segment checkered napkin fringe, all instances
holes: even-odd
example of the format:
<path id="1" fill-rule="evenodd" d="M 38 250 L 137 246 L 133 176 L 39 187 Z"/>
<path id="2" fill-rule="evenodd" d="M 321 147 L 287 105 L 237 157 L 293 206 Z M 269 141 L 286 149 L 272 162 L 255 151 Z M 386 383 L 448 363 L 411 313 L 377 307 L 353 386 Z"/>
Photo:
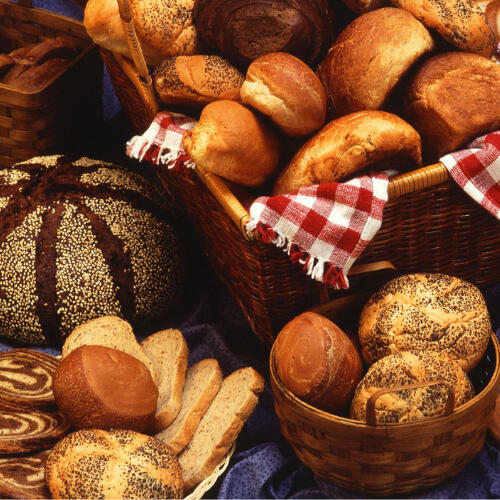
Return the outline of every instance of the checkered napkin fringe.
<path id="1" fill-rule="evenodd" d="M 441 158 L 440 162 L 444 164 L 452 177 L 461 188 L 479 204 L 500 220 L 500 130 L 478 138 L 471 143 L 467 149 L 449 154 Z"/>

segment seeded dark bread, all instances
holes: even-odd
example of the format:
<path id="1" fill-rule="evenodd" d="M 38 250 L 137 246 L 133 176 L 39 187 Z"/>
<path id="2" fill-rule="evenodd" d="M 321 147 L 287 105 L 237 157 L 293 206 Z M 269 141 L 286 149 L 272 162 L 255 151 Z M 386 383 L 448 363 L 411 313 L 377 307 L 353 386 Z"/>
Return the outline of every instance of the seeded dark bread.
<path id="1" fill-rule="evenodd" d="M 350 415 L 352 419 L 366 421 L 366 405 L 371 396 L 381 389 L 391 388 L 432 381 L 443 380 L 450 385 L 455 397 L 455 408 L 469 401 L 474 395 L 474 390 L 471 383 L 466 374 L 459 365 L 445 353 L 441 353 L 430 351 L 407 351 L 384 357 L 371 366 L 357 387 L 351 404 Z M 442 414 L 444 410 L 449 393 L 445 385 L 441 384 L 427 387 L 391 392 L 380 396 L 376 401 L 375 412 L 377 423 L 407 423 Z"/>
<path id="2" fill-rule="evenodd" d="M 473 285 L 458 278 L 440 274 L 415 274 L 400 276 L 388 282 L 370 298 L 363 308 L 359 319 L 359 336 L 363 357 L 367 363 L 371 364 L 383 357 L 398 352 L 412 350 L 424 350 L 445 352 L 466 371 L 472 369 L 479 361 L 486 350 L 492 329 L 485 301 L 479 289 Z"/>

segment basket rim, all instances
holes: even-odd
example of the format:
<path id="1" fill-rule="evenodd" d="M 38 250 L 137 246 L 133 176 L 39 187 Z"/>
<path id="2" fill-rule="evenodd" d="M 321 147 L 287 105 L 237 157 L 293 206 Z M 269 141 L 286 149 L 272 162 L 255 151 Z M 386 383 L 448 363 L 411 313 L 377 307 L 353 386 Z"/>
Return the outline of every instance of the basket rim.
<path id="1" fill-rule="evenodd" d="M 382 430 L 407 429 L 416 429 L 423 424 L 431 422 L 434 423 L 440 420 L 444 422 L 464 413 L 480 399 L 486 396 L 494 387 L 497 383 L 500 376 L 500 344 L 494 332 L 492 332 L 490 338 L 493 343 L 495 354 L 495 369 L 488 383 L 481 392 L 475 395 L 471 400 L 455 409 L 451 413 L 428 418 L 408 423 L 397 423 L 370 425 L 364 422 L 336 415 L 315 407 L 307 403 L 292 393 L 282 382 L 279 377 L 276 369 L 275 352 L 275 343 L 273 344 L 269 358 L 270 376 L 271 378 L 273 393 L 276 387 L 287 401 L 300 407 L 305 411 L 312 413 L 317 417 L 326 422 L 333 422 L 346 425 L 363 430 L 371 430 L 378 429 Z"/>

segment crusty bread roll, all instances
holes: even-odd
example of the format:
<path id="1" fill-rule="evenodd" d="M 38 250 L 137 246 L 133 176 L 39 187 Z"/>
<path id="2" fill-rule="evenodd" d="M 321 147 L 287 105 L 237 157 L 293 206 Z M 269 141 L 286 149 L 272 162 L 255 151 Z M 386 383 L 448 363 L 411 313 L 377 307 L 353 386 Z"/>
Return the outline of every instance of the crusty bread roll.
<path id="1" fill-rule="evenodd" d="M 273 194 L 284 194 L 311 185 L 338 181 L 377 163 L 382 161 L 386 167 L 391 161 L 398 162 L 399 167 L 409 162 L 415 167 L 421 165 L 421 148 L 419 135 L 410 125 L 396 115 L 382 111 L 360 111 L 332 121 L 302 146 L 278 177 L 273 189 Z"/>
<path id="2" fill-rule="evenodd" d="M 484 14 L 478 6 L 474 4 L 474 0 L 428 0 L 424 2 L 415 0 L 391 0 L 395 5 L 411 13 L 429 29 L 435 29 L 448 42 L 461 50 L 477 53 L 489 58 L 495 49 L 495 39 Z"/>
<path id="3" fill-rule="evenodd" d="M 240 101 L 240 88 L 244 80 L 244 75 L 227 61 L 218 55 L 194 55 L 192 56 L 181 56 L 168 58 L 154 71 L 154 86 L 162 102 L 167 104 L 196 106 L 201 107 L 215 100 L 226 99 Z"/>
<path id="4" fill-rule="evenodd" d="M 184 148 L 194 162 L 206 170 L 236 183 L 248 186 L 257 186 L 262 184 L 275 172 L 279 165 L 280 155 L 280 144 L 274 133 L 251 111 L 242 105 L 233 101 L 221 100 L 209 104 L 203 109 L 199 121 L 192 130 L 186 132 L 183 137 L 183 144 Z"/>
<path id="5" fill-rule="evenodd" d="M 194 0 L 130 0 L 131 10 L 138 37 L 147 63 L 154 67 L 160 64 L 166 57 L 180 55 L 189 55 L 197 53 L 199 46 L 198 38 L 192 20 L 192 12 Z M 88 34 L 96 44 L 109 50 L 123 54 L 129 57 L 129 51 L 116 0 L 89 0 L 85 7 L 83 24 Z"/>
<path id="6" fill-rule="evenodd" d="M 368 109 L 379 109 L 383 107 L 394 88 L 411 67 L 424 55 L 433 50 L 434 44 L 432 37 L 424 26 L 409 13 L 401 9 L 390 7 L 369 12 L 358 17 L 343 30 L 327 54 L 318 71 L 337 116 Z"/>
<path id="7" fill-rule="evenodd" d="M 288 322 L 275 339 L 274 350 L 277 373 L 284 385 L 295 395 L 314 406 L 324 410 L 334 412 L 340 410 L 349 404 L 356 386 L 363 376 L 361 357 L 350 339 L 344 332 L 328 319 L 318 314 L 311 312 L 305 312 Z"/>
<path id="8" fill-rule="evenodd" d="M 449 52 L 432 57 L 420 66 L 407 89 L 407 97 L 405 105 L 405 116 L 421 135 L 424 151 L 431 161 L 436 161 L 441 155 L 455 150 L 481 134 L 498 129 L 500 125 L 500 66 L 487 58 L 474 54 L 458 52 Z"/>
<path id="9" fill-rule="evenodd" d="M 497 45 L 500 43 L 500 0 L 492 0 L 487 3 L 484 10 L 486 17 L 487 21 L 495 37 Z"/>
<path id="10" fill-rule="evenodd" d="M 73 351 L 61 361 L 53 376 L 53 390 L 57 406 L 76 429 L 89 428 L 99 428 L 104 429 L 121 428 L 141 431 L 151 430 L 158 399 L 158 389 L 145 365 L 135 358 L 119 350 L 97 345 L 83 345 Z"/>
<path id="11" fill-rule="evenodd" d="M 441 353 L 430 351 L 407 351 L 384 357 L 371 366 L 357 387 L 351 404 L 350 417 L 356 420 L 366 421 L 366 405 L 371 396 L 381 389 L 385 389 L 432 381 L 443 380 L 450 385 L 455 397 L 455 408 L 465 403 L 474 396 L 474 390 L 471 383 L 466 374 L 459 365 L 445 353 Z M 383 394 L 376 400 L 375 409 L 375 415 L 377 423 L 406 423 L 441 415 L 444 411 L 449 392 L 445 384 L 440 384 L 422 388 L 410 389 Z"/>
<path id="12" fill-rule="evenodd" d="M 427 350 L 445 352 L 466 371 L 472 369 L 479 361 L 486 350 L 492 329 L 485 301 L 479 289 L 469 283 L 458 278 L 440 274 L 415 274 L 400 276 L 388 282 L 368 300 L 361 312 L 359 323 L 359 336 L 363 357 L 367 363 L 371 364 L 383 357 L 396 352 L 411 350 Z"/>
<path id="13" fill-rule="evenodd" d="M 59 442 L 50 453 L 45 466 L 45 478 L 53 498 L 108 499 L 126 498 L 149 499 L 180 499 L 183 495 L 183 484 L 182 473 L 177 459 L 169 447 L 157 439 L 129 430 L 110 430 L 87 429 L 74 432 Z"/>
<path id="14" fill-rule="evenodd" d="M 252 62 L 247 71 L 245 80 L 241 88 L 241 98 L 244 103 L 253 107 L 267 116 L 284 132 L 293 138 L 308 135 L 317 130 L 324 124 L 326 113 L 326 96 L 321 82 L 314 72 L 302 61 L 290 54 L 279 52 L 265 55 Z"/>

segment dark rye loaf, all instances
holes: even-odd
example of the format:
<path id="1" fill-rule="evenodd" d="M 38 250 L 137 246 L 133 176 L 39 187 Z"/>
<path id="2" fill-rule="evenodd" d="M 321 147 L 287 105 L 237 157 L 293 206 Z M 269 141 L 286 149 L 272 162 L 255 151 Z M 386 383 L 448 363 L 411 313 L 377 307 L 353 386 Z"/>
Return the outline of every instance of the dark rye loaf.
<path id="1" fill-rule="evenodd" d="M 31 159 L 0 172 L 0 331 L 2 335 L 27 344 L 59 344 L 77 326 L 93 318 L 108 315 L 120 316 L 140 328 L 166 315 L 180 291 L 182 279 L 181 253 L 178 239 L 173 229 L 166 221 L 166 208 L 161 193 L 143 177 L 115 165 L 82 158 L 73 162 L 62 156 L 48 156 Z"/>

